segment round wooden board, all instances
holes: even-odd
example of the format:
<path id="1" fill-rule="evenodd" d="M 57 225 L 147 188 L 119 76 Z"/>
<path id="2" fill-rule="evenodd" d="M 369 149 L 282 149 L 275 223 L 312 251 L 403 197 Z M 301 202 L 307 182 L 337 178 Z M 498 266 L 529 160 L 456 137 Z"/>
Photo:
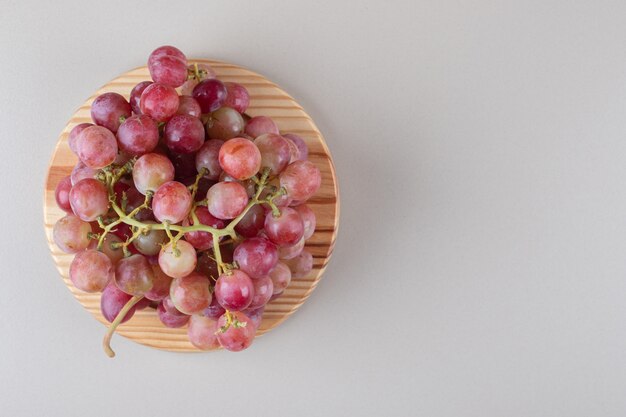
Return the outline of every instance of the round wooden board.
<path id="1" fill-rule="evenodd" d="M 314 256 L 314 268 L 306 277 L 293 280 L 282 296 L 270 303 L 266 308 L 258 335 L 262 335 L 277 326 L 298 309 L 317 285 L 327 265 L 332 252 L 337 232 L 339 213 L 339 202 L 337 184 L 332 160 L 324 139 L 312 120 L 295 100 L 275 84 L 258 74 L 235 65 L 212 60 L 192 60 L 191 63 L 207 63 L 214 68 L 220 80 L 240 83 L 250 91 L 251 101 L 247 113 L 251 116 L 264 115 L 273 118 L 283 133 L 291 132 L 300 135 L 306 142 L 309 148 L 309 159 L 318 166 L 322 174 L 322 184 L 320 190 L 308 203 L 316 214 L 317 224 L 314 235 L 306 242 L 306 247 Z M 70 151 L 67 140 L 70 130 L 78 123 L 91 122 L 90 107 L 94 97 L 106 92 L 116 92 L 128 98 L 131 90 L 138 82 L 150 79 L 147 67 L 141 67 L 130 71 L 113 80 L 101 88 L 81 106 L 71 118 L 61 133 L 49 167 L 44 193 L 44 224 L 50 250 L 62 279 L 79 302 L 103 324 L 108 324 L 100 312 L 100 294 L 88 294 L 75 289 L 68 278 L 68 270 L 73 257 L 60 251 L 52 239 L 52 230 L 56 221 L 66 214 L 57 207 L 54 194 L 56 186 L 61 179 L 70 174 L 78 158 Z M 162 325 L 153 309 L 146 309 L 136 313 L 132 319 L 118 328 L 118 333 L 141 344 L 164 350 L 189 352 L 198 351 L 188 340 L 186 328 L 172 329 Z"/>

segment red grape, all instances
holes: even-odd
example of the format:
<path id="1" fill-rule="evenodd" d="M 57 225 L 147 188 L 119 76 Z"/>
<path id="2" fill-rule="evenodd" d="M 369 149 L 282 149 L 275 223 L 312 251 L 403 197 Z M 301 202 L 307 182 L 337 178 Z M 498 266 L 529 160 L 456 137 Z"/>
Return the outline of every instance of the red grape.
<path id="1" fill-rule="evenodd" d="M 229 107 L 233 108 L 240 113 L 245 113 L 249 105 L 250 97 L 249 99 L 249 94 L 246 88 L 240 84 L 232 82 L 226 82 L 225 86 L 227 90 L 227 95 L 226 99 L 223 104 L 223 106 Z"/>
<path id="2" fill-rule="evenodd" d="M 172 152 L 186 154 L 196 152 L 203 145 L 205 135 L 204 128 L 201 121 L 196 117 L 185 115 L 174 115 L 165 126 L 164 135 L 165 144 Z"/>
<path id="3" fill-rule="evenodd" d="M 65 253 L 77 253 L 87 248 L 90 243 L 89 233 L 92 231 L 91 226 L 88 222 L 83 221 L 75 215 L 70 214 L 58 220 L 55 224 L 53 230 L 53 238 L 58 247 Z"/>
<path id="4" fill-rule="evenodd" d="M 163 184 L 174 179 L 174 167 L 171 161 L 165 156 L 154 153 L 150 153 L 142 156 L 135 162 L 133 170 L 133 181 L 135 186 L 140 193 L 145 195 L 149 191 L 154 192 Z"/>
<path id="5" fill-rule="evenodd" d="M 280 209 L 281 213 L 277 218 L 270 212 L 266 215 L 265 224 L 265 231 L 269 239 L 278 245 L 294 245 L 303 237 L 304 231 L 304 225 L 301 216 L 293 208 L 285 207 Z"/>
<path id="6" fill-rule="evenodd" d="M 77 140 L 80 133 L 86 128 L 94 125 L 91 123 L 80 123 L 73 128 L 70 132 L 68 138 L 68 144 L 71 150 L 74 154 L 78 155 L 77 144 Z"/>
<path id="7" fill-rule="evenodd" d="M 163 222 L 167 221 L 173 224 L 181 222 L 188 214 L 192 205 L 192 198 L 190 193 L 186 186 L 179 182 L 175 181 L 170 181 L 163 184 L 159 187 L 154 195 L 152 202 L 152 209 L 155 217 L 158 221 Z"/>
<path id="8" fill-rule="evenodd" d="M 290 268 L 283 262 L 279 261 L 276 265 L 274 269 L 270 272 L 269 276 L 273 283 L 273 294 L 278 294 L 283 292 L 288 286 L 291 280 L 292 274 Z"/>
<path id="9" fill-rule="evenodd" d="M 69 195 L 72 185 L 71 176 L 66 176 L 58 183 L 55 189 L 55 199 L 58 206 L 67 213 L 71 213 L 72 211 L 69 199 Z"/>
<path id="10" fill-rule="evenodd" d="M 98 217 L 106 214 L 109 208 L 108 194 L 105 186 L 99 180 L 87 178 L 81 180 L 73 186 L 70 192 L 69 198 L 72 210 L 80 219 L 89 222 L 96 220 Z"/>
<path id="11" fill-rule="evenodd" d="M 207 196 L 207 207 L 210 214 L 219 219 L 233 219 L 242 213 L 248 203 L 248 195 L 244 187 L 240 184 L 236 182 L 219 182 L 208 189 Z"/>
<path id="12" fill-rule="evenodd" d="M 188 71 L 191 71 L 195 73 L 196 65 L 197 65 L 199 74 L 199 79 L 195 76 L 189 79 L 181 86 L 180 90 L 182 95 L 192 95 L 193 90 L 198 83 L 202 80 L 215 78 L 216 74 L 212 67 L 207 64 L 198 63 L 200 64 L 192 64 L 188 66 Z"/>
<path id="13" fill-rule="evenodd" d="M 245 123 L 239 112 L 232 108 L 223 106 L 211 114 L 210 118 L 206 123 L 206 133 L 209 138 L 214 139 L 228 140 L 237 136 L 243 131 Z"/>
<path id="14" fill-rule="evenodd" d="M 76 145 L 79 157 L 82 162 L 89 167 L 95 169 L 103 168 L 114 162 L 117 156 L 118 150 L 116 138 L 110 130 L 100 126 L 90 126 L 81 131 L 78 137 Z"/>
<path id="15" fill-rule="evenodd" d="M 303 221 L 304 227 L 304 239 L 308 240 L 314 233 L 316 225 L 316 217 L 313 211 L 306 204 L 302 204 L 295 207 L 294 208 L 300 215 Z"/>
<path id="16" fill-rule="evenodd" d="M 144 254 L 149 256 L 156 255 L 160 252 L 161 246 L 168 241 L 167 233 L 163 230 L 159 230 L 153 229 L 146 233 L 141 233 L 133 242 L 134 245 L 140 253 Z M 153 224 L 156 222 L 148 220 L 149 221 L 143 221 L 144 224 Z"/>
<path id="17" fill-rule="evenodd" d="M 199 103 L 202 111 L 202 113 L 210 113 L 221 107 L 227 95 L 227 91 L 224 83 L 216 79 L 205 79 L 196 85 L 193 90 L 192 95 Z"/>
<path id="18" fill-rule="evenodd" d="M 113 266 L 111 260 L 103 253 L 96 250 L 87 249 L 76 254 L 70 266 L 69 273 L 69 278 L 77 289 L 90 293 L 99 292 L 103 290 L 113 278 L 114 274 Z"/>
<path id="19" fill-rule="evenodd" d="M 94 178 L 98 172 L 98 170 L 86 166 L 83 162 L 79 160 L 73 169 L 70 177 L 72 185 L 76 184 L 81 180 L 87 178 Z"/>
<path id="20" fill-rule="evenodd" d="M 266 215 L 265 211 L 261 205 L 253 205 L 248 211 L 239 222 L 235 227 L 235 231 L 242 236 L 248 238 L 256 236 L 263 229 Z"/>
<path id="21" fill-rule="evenodd" d="M 213 247 L 213 238 L 211 233 L 200 231 L 186 232 L 183 238 L 198 250 L 206 250 Z M 211 215 L 207 208 L 203 206 L 199 206 L 195 208 L 195 213 L 200 223 L 201 224 L 210 226 L 217 229 L 223 229 L 225 226 L 225 222 Z M 183 226 L 188 226 L 194 224 L 190 215 L 188 218 L 183 221 Z"/>
<path id="22" fill-rule="evenodd" d="M 144 81 L 139 83 L 131 90 L 130 97 L 129 101 L 131 106 L 132 111 L 137 115 L 142 114 L 140 106 L 140 101 L 143 91 L 150 85 L 154 83 L 151 81 Z"/>
<path id="23" fill-rule="evenodd" d="M 287 195 L 296 200 L 307 200 L 318 191 L 321 184 L 321 176 L 320 171 L 311 161 L 296 161 L 288 166 L 280 175 L 280 183 L 287 191 Z"/>
<path id="24" fill-rule="evenodd" d="M 250 278 L 257 279 L 266 276 L 275 266 L 278 261 L 278 250 L 277 246 L 265 238 L 257 237 L 245 240 L 236 247 L 233 258 L 237 263 L 240 269 L 246 273 Z"/>
<path id="25" fill-rule="evenodd" d="M 209 290 L 210 283 L 207 277 L 198 273 L 193 272 L 183 277 L 174 279 L 171 284 L 170 291 L 170 298 L 176 308 L 183 313 L 188 314 L 199 314 L 211 304 L 212 296 Z"/>
<path id="26" fill-rule="evenodd" d="M 91 106 L 91 117 L 95 124 L 102 126 L 114 133 L 117 131 L 121 123 L 120 117 L 127 118 L 131 116 L 132 112 L 130 105 L 122 95 L 112 92 L 107 92 L 96 97 Z"/>
<path id="27" fill-rule="evenodd" d="M 179 315 L 173 314 L 167 311 L 164 306 L 164 302 L 160 302 L 157 308 L 157 313 L 160 320 L 166 327 L 173 328 L 179 328 L 184 326 L 189 320 L 191 316 L 185 315 Z"/>
<path id="28" fill-rule="evenodd" d="M 250 178 L 259 172 L 261 165 L 261 153 L 254 143 L 249 140 L 242 138 L 234 138 L 225 142 L 219 150 L 219 163 L 223 170 L 229 175 L 238 180 L 242 180 Z"/>
<path id="29" fill-rule="evenodd" d="M 158 122 L 165 122 L 175 115 L 179 106 L 179 96 L 174 88 L 158 83 L 153 83 L 146 88 L 143 92 L 140 99 L 140 106 L 141 112 Z"/>
<path id="30" fill-rule="evenodd" d="M 290 259 L 294 258 L 300 254 L 304 248 L 305 242 L 304 235 L 296 244 L 288 246 L 283 246 L 279 247 L 279 258 L 283 260 L 286 259 Z"/>
<path id="31" fill-rule="evenodd" d="M 289 162 L 294 162 L 297 160 L 303 160 L 303 161 L 308 159 L 308 148 L 305 141 L 299 136 L 294 134 L 289 133 L 282 136 L 289 141 L 294 144 L 294 145 L 298 151 L 295 159 L 293 159 Z"/>
<path id="32" fill-rule="evenodd" d="M 220 345 L 217 339 L 216 333 L 218 329 L 216 320 L 202 316 L 194 315 L 190 317 L 188 329 L 188 336 L 191 343 L 200 350 L 210 350 L 217 349 Z"/>
<path id="33" fill-rule="evenodd" d="M 153 273 L 153 285 L 151 289 L 145 293 L 145 298 L 154 301 L 160 301 L 169 295 L 172 278 L 165 274 L 158 265 L 151 265 Z"/>
<path id="34" fill-rule="evenodd" d="M 220 316 L 225 313 L 225 309 L 220 305 L 217 299 L 217 297 L 213 296 L 212 299 L 211 303 L 202 313 L 203 316 L 216 320 L 219 319 Z"/>
<path id="35" fill-rule="evenodd" d="M 254 296 L 254 288 L 251 278 L 243 271 L 236 269 L 231 271 L 230 275 L 225 273 L 220 276 L 215 284 L 214 294 L 221 306 L 228 310 L 235 311 L 243 310 L 249 306 Z"/>
<path id="36" fill-rule="evenodd" d="M 152 268 L 145 256 L 139 254 L 135 254 L 122 259 L 117 264 L 115 270 L 115 281 L 117 286 L 126 293 L 135 296 L 142 296 L 146 293 L 153 287 L 154 275 Z"/>
<path id="37" fill-rule="evenodd" d="M 233 312 L 231 316 L 244 326 L 239 327 L 231 324 L 225 331 L 221 331 L 222 328 L 227 325 L 227 318 L 225 313 L 218 321 L 218 331 L 216 334 L 218 340 L 220 344 L 224 349 L 235 352 L 243 350 L 247 348 L 251 345 L 255 335 L 255 329 L 250 320 L 246 315 L 240 312 Z"/>
<path id="38" fill-rule="evenodd" d="M 265 307 L 264 306 L 254 309 L 250 308 L 243 311 L 243 312 L 250 320 L 248 325 L 252 324 L 254 327 L 256 333 L 261 324 Z"/>
<path id="39" fill-rule="evenodd" d="M 222 169 L 219 163 L 219 151 L 224 142 L 223 140 L 211 139 L 205 142 L 195 155 L 195 163 L 196 169 L 199 173 L 203 167 L 209 172 L 205 176 L 212 180 L 217 180 L 222 172 Z"/>
<path id="40" fill-rule="evenodd" d="M 150 152 L 155 148 L 159 140 L 159 133 L 157 124 L 149 117 L 145 115 L 136 115 L 125 120 L 120 126 L 117 133 L 117 137 L 120 149 L 130 155 L 137 156 Z"/>
<path id="41" fill-rule="evenodd" d="M 286 139 L 279 135 L 270 133 L 259 136 L 254 141 L 261 154 L 261 168 L 270 168 L 270 172 L 273 176 L 277 175 L 285 169 L 289 163 L 291 156 L 289 144 Z"/>
<path id="42" fill-rule="evenodd" d="M 153 51 L 150 55 L 148 61 L 148 67 L 151 77 L 155 82 L 164 84 L 174 88 L 183 85 L 187 78 L 187 60 L 184 54 L 178 49 L 172 46 L 161 46 Z"/>
<path id="43" fill-rule="evenodd" d="M 247 309 L 254 309 L 259 308 L 265 306 L 273 294 L 273 282 L 271 278 L 267 276 L 262 277 L 253 281 L 254 291 L 253 290 L 254 295 L 252 301 Z"/>
<path id="44" fill-rule="evenodd" d="M 173 248 L 171 242 L 163 246 L 159 254 L 158 263 L 164 273 L 173 278 L 179 278 L 190 274 L 195 268 L 197 261 L 196 252 L 192 245 L 185 241 L 179 240 L 176 244 L 176 248 L 179 252 L 178 257 Z"/>
<path id="45" fill-rule="evenodd" d="M 279 134 L 279 129 L 275 122 L 270 118 L 266 116 L 257 116 L 252 118 L 248 121 L 245 129 L 245 133 L 254 138 L 268 133 Z"/>
<path id="46" fill-rule="evenodd" d="M 313 266 L 313 258 L 311 253 L 304 249 L 298 256 L 285 262 L 289 267 L 292 272 L 292 276 L 296 278 L 301 278 L 305 276 L 312 270 Z"/>
<path id="47" fill-rule="evenodd" d="M 109 322 L 113 322 L 116 318 L 122 309 L 132 297 L 119 289 L 114 283 L 110 283 L 103 291 L 101 296 L 100 305 L 101 312 L 104 318 Z M 134 314 L 136 310 L 136 304 L 127 312 L 121 323 L 128 321 Z"/>
<path id="48" fill-rule="evenodd" d="M 182 95 L 179 99 L 179 106 L 177 112 L 177 114 L 193 116 L 199 118 L 202 112 L 199 104 L 193 97 L 186 95 Z"/>

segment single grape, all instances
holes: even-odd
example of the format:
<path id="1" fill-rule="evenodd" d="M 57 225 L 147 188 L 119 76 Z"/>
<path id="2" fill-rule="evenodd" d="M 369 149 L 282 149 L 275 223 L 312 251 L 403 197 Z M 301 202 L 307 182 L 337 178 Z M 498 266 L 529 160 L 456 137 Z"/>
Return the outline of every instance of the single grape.
<path id="1" fill-rule="evenodd" d="M 175 178 L 179 181 L 188 178 L 196 176 L 197 172 L 195 168 L 195 153 L 189 153 L 185 154 L 175 153 L 168 150 L 168 155 L 174 166 L 175 170 Z"/>
<path id="2" fill-rule="evenodd" d="M 203 316 L 216 320 L 220 318 L 219 317 L 225 313 L 225 309 L 220 305 L 217 299 L 217 297 L 213 296 L 212 299 L 211 303 L 202 313 Z"/>
<path id="3" fill-rule="evenodd" d="M 218 321 L 218 330 L 216 334 L 218 340 L 220 344 L 224 349 L 235 352 L 243 350 L 247 348 L 251 345 L 255 335 L 255 329 L 249 318 L 244 314 L 240 312 L 231 312 L 233 319 L 237 321 L 238 325 L 232 324 L 228 325 L 228 320 L 226 314 L 222 315 Z"/>
<path id="4" fill-rule="evenodd" d="M 161 46 L 153 51 L 150 55 L 148 61 L 148 68 L 152 79 L 156 82 L 172 87 L 180 87 L 187 79 L 187 60 L 184 54 L 178 49 L 172 46 Z"/>
<path id="5" fill-rule="evenodd" d="M 269 276 L 273 283 L 273 294 L 278 294 L 283 292 L 288 286 L 291 281 L 292 275 L 290 268 L 283 262 L 279 261 L 276 265 L 274 269 L 270 272 Z"/>
<path id="6" fill-rule="evenodd" d="M 66 176 L 60 180 L 55 189 L 55 199 L 58 206 L 64 211 L 68 213 L 72 213 L 72 211 L 69 199 L 69 195 L 72 185 L 71 176 Z"/>
<path id="7" fill-rule="evenodd" d="M 234 138 L 225 142 L 219 150 L 219 163 L 223 170 L 229 175 L 238 180 L 242 180 L 250 178 L 259 172 L 261 165 L 261 153 L 254 143 L 244 138 Z"/>
<path id="8" fill-rule="evenodd" d="M 152 304 L 152 301 L 144 297 L 145 298 L 140 299 L 135 305 L 137 311 L 142 310 L 148 307 Z"/>
<path id="9" fill-rule="evenodd" d="M 227 90 L 227 95 L 226 99 L 223 104 L 223 106 L 229 107 L 233 108 L 240 113 L 245 113 L 249 105 L 250 99 L 249 94 L 246 88 L 240 84 L 232 82 L 226 82 L 225 86 Z"/>
<path id="10" fill-rule="evenodd" d="M 189 320 L 191 316 L 185 315 L 176 315 L 169 312 L 164 308 L 164 302 L 160 302 L 157 308 L 157 313 L 160 320 L 166 327 L 173 328 L 179 328 L 184 326 Z"/>
<path id="11" fill-rule="evenodd" d="M 314 213 L 309 206 L 304 204 L 293 207 L 300 215 L 303 221 L 304 227 L 304 239 L 308 240 L 314 233 L 316 225 L 316 217 Z"/>
<path id="12" fill-rule="evenodd" d="M 199 349 L 204 350 L 210 350 L 217 349 L 220 345 L 217 339 L 216 333 L 218 329 L 216 320 L 207 317 L 196 315 L 194 315 L 189 318 L 188 335 L 189 339 L 192 344 Z"/>
<path id="13" fill-rule="evenodd" d="M 186 95 L 182 95 L 179 99 L 179 106 L 176 114 L 183 115 L 187 115 L 192 116 L 198 118 L 201 116 L 201 109 L 199 104 L 193 97 Z"/>
<path id="14" fill-rule="evenodd" d="M 308 159 L 308 148 L 305 141 L 299 136 L 294 134 L 289 133 L 282 136 L 289 141 L 294 144 L 294 145 L 298 151 L 296 155 L 292 154 L 292 158 L 290 161 L 290 163 L 294 162 L 297 160 L 301 160 L 303 161 Z M 293 159 L 294 155 L 296 159 Z"/>
<path id="15" fill-rule="evenodd" d="M 250 119 L 246 124 L 245 133 L 254 138 L 268 133 L 279 134 L 279 129 L 275 122 L 270 118 L 266 116 L 257 116 Z"/>
<path id="16" fill-rule="evenodd" d="M 149 191 L 155 192 L 161 185 L 174 179 L 174 166 L 166 156 L 154 153 L 150 153 L 142 156 L 135 162 L 133 170 L 133 181 L 136 188 L 140 193 L 145 195 Z"/>
<path id="17" fill-rule="evenodd" d="M 304 248 L 305 242 L 304 235 L 296 244 L 288 246 L 282 246 L 278 248 L 279 253 L 279 257 L 281 260 L 294 258 L 300 254 Z"/>
<path id="18" fill-rule="evenodd" d="M 98 169 L 103 168 L 114 162 L 117 156 L 118 150 L 116 138 L 110 130 L 100 126 L 90 126 L 81 131 L 78 137 L 76 144 L 79 158 L 87 166 L 94 169 Z"/>
<path id="19" fill-rule="evenodd" d="M 243 312 L 250 320 L 248 323 L 253 325 L 254 327 L 255 332 L 257 331 L 261 324 L 265 307 L 266 306 L 261 306 L 263 307 L 256 308 L 254 309 L 250 308 L 243 311 Z"/>
<path id="20" fill-rule="evenodd" d="M 248 307 L 248 309 L 254 309 L 259 308 L 265 306 L 273 294 L 273 280 L 268 276 L 260 278 L 253 281 L 254 290 L 253 291 L 254 295 L 252 301 Z"/>
<path id="21" fill-rule="evenodd" d="M 245 240 L 237 246 L 234 252 L 234 259 L 237 263 L 240 269 L 246 273 L 250 278 L 257 279 L 268 275 L 275 266 L 278 261 L 278 249 L 276 245 L 264 238 L 259 237 L 256 237 Z"/>
<path id="22" fill-rule="evenodd" d="M 143 91 L 150 85 L 154 83 L 151 81 L 144 81 L 139 83 L 131 90 L 129 103 L 130 103 L 132 111 L 137 115 L 142 114 L 140 106 L 140 101 Z"/>
<path id="23" fill-rule="evenodd" d="M 123 250 L 120 248 L 113 248 L 112 245 L 121 243 L 122 239 L 116 235 L 112 233 L 108 233 L 105 237 L 100 251 L 109 257 L 114 266 L 124 257 Z M 89 245 L 89 249 L 97 249 L 98 240 L 96 239 L 92 239 Z M 101 232 L 100 230 L 97 232 Z"/>
<path id="24" fill-rule="evenodd" d="M 91 106 L 91 117 L 95 124 L 103 127 L 114 133 L 117 132 L 121 122 L 119 118 L 127 118 L 131 116 L 132 112 L 130 105 L 122 95 L 113 92 L 109 92 L 100 95 L 95 98 Z"/>
<path id="25" fill-rule="evenodd" d="M 86 249 L 76 254 L 70 265 L 69 274 L 70 279 L 76 288 L 83 291 L 91 293 L 95 292 L 99 292 L 103 290 L 113 278 L 114 274 L 114 270 L 111 260 L 103 253 L 96 250 Z"/>
<path id="26" fill-rule="evenodd" d="M 70 214 L 58 220 L 55 224 L 53 230 L 53 238 L 58 247 L 65 253 L 77 253 L 87 248 L 90 243 L 89 233 L 92 231 L 91 226 L 88 222 L 83 221 L 75 215 Z"/>
<path id="27" fill-rule="evenodd" d="M 238 136 L 243 131 L 245 123 L 241 115 L 233 108 L 223 106 L 212 113 L 206 123 L 206 133 L 209 138 L 214 139 L 227 140 Z"/>
<path id="28" fill-rule="evenodd" d="M 277 175 L 285 169 L 289 163 L 291 156 L 290 148 L 286 139 L 279 135 L 270 133 L 259 136 L 253 141 L 261 153 L 261 168 L 269 168 L 272 176 Z"/>
<path id="29" fill-rule="evenodd" d="M 280 175 L 280 184 L 287 190 L 287 194 L 294 200 L 306 200 L 315 194 L 320 187 L 321 183 L 321 176 L 320 171 L 311 161 L 296 161 L 288 166 Z"/>
<path id="30" fill-rule="evenodd" d="M 100 301 L 100 307 L 103 317 L 109 322 L 113 322 L 119 314 L 122 309 L 132 297 L 119 289 L 114 283 L 111 283 L 103 290 Z M 127 322 L 134 314 L 136 310 L 136 304 L 127 312 L 121 323 Z"/>
<path id="31" fill-rule="evenodd" d="M 149 117 L 145 115 L 136 115 L 125 120 L 120 126 L 117 133 L 117 139 L 121 150 L 129 155 L 138 156 L 151 152 L 156 146 L 159 140 L 159 133 L 157 124 Z"/>
<path id="32" fill-rule="evenodd" d="M 236 182 L 219 182 L 212 186 L 207 193 L 207 207 L 210 214 L 219 219 L 233 219 L 242 213 L 248 203 L 248 195 L 245 188 L 240 184 Z"/>
<path id="33" fill-rule="evenodd" d="M 165 122 L 175 115 L 179 106 L 179 97 L 175 89 L 169 86 L 157 83 L 153 83 L 147 87 L 143 92 L 140 99 L 140 106 L 141 112 L 158 122 Z"/>
<path id="34" fill-rule="evenodd" d="M 313 266 L 313 257 L 311 253 L 307 250 L 303 250 L 298 256 L 285 262 L 289 267 L 292 272 L 292 276 L 295 278 L 301 278 L 305 276 L 312 270 Z"/>
<path id="35" fill-rule="evenodd" d="M 70 132 L 68 136 L 68 144 L 71 150 L 74 154 L 78 155 L 77 144 L 77 140 L 80 133 L 86 128 L 94 125 L 91 123 L 80 123 L 73 128 Z"/>
<path id="36" fill-rule="evenodd" d="M 98 217 L 106 214 L 109 208 L 108 194 L 105 186 L 99 180 L 87 178 L 81 180 L 74 185 L 70 191 L 69 199 L 73 212 L 82 220 L 88 222 L 95 221 Z"/>
<path id="37" fill-rule="evenodd" d="M 163 246 L 159 254 L 158 263 L 162 270 L 169 276 L 175 278 L 179 278 L 190 274 L 195 268 L 197 261 L 196 252 L 192 245 L 185 241 L 179 240 L 176 244 L 176 251 L 174 251 L 171 242 Z"/>
<path id="38" fill-rule="evenodd" d="M 149 300 L 156 301 L 160 301 L 169 295 L 172 278 L 165 274 L 158 265 L 154 265 L 150 264 L 153 272 L 153 286 L 149 291 L 145 293 L 145 298 Z"/>
<path id="39" fill-rule="evenodd" d="M 179 182 L 175 181 L 170 181 L 163 184 L 159 187 L 154 195 L 152 202 L 152 208 L 155 218 L 161 222 L 169 222 L 173 224 L 181 222 L 188 214 L 192 205 L 192 198 L 190 193 L 186 186 Z"/>
<path id="40" fill-rule="evenodd" d="M 171 284 L 170 291 L 170 298 L 176 308 L 183 313 L 188 314 L 199 314 L 211 304 L 212 296 L 209 290 L 210 283 L 208 278 L 198 273 L 193 272 L 183 277 L 174 279 Z"/>
<path id="41" fill-rule="evenodd" d="M 210 113 L 221 107 L 227 95 L 227 91 L 224 83 L 216 79 L 206 79 L 196 85 L 193 90 L 192 95 L 199 103 L 203 114 L 206 113 Z"/>
<path id="42" fill-rule="evenodd" d="M 213 238 L 211 233 L 201 231 L 185 232 L 184 239 L 197 249 L 200 250 L 206 250 L 213 247 Z M 199 206 L 195 208 L 195 212 L 200 224 L 207 225 L 217 229 L 223 229 L 225 226 L 225 222 L 211 215 L 207 208 L 203 206 Z M 188 218 L 183 221 L 183 226 L 195 225 L 191 216 L 191 214 Z"/>
<path id="43" fill-rule="evenodd" d="M 266 215 L 265 211 L 261 205 L 253 205 L 235 227 L 235 231 L 240 235 L 247 238 L 254 237 L 264 228 L 265 217 Z"/>
<path id="44" fill-rule="evenodd" d="M 219 276 L 214 289 L 214 296 L 217 297 L 219 304 L 227 310 L 236 311 L 241 311 L 249 306 L 254 296 L 254 288 L 251 278 L 243 271 L 235 269 L 231 271 L 230 275 L 225 273 Z"/>
<path id="45" fill-rule="evenodd" d="M 196 65 L 197 65 L 198 69 L 198 73 L 199 77 L 195 76 L 189 79 L 182 85 L 180 90 L 182 95 L 192 95 L 195 87 L 201 80 L 208 79 L 216 78 L 216 74 L 212 67 L 207 64 L 192 64 L 188 66 L 188 71 L 196 72 Z"/>
<path id="46" fill-rule="evenodd" d="M 162 303 L 165 310 L 169 313 L 176 316 L 187 316 L 176 308 L 169 294 L 170 287 L 169 289 L 168 287 L 168 292 L 167 297 L 163 298 Z"/>
<path id="47" fill-rule="evenodd" d="M 219 163 L 219 153 L 220 149 L 224 143 L 224 141 L 215 139 L 210 139 L 205 142 L 195 155 L 195 163 L 196 169 L 199 173 L 204 167 L 207 171 L 206 178 L 213 180 L 217 180 L 222 172 L 222 169 Z"/>
<path id="48" fill-rule="evenodd" d="M 166 232 L 163 230 L 152 229 L 146 233 L 141 233 L 133 242 L 138 251 L 143 254 L 148 256 L 157 255 L 160 251 L 162 245 L 166 243 L 168 239 Z M 148 220 L 149 221 L 143 221 L 144 224 L 153 224 L 156 222 Z"/>
<path id="49" fill-rule="evenodd" d="M 265 222 L 265 231 L 269 239 L 278 245 L 294 245 L 304 236 L 304 225 L 299 213 L 292 208 L 284 207 L 280 209 L 280 215 L 275 218 L 271 211 L 266 215 Z"/>
<path id="50" fill-rule="evenodd" d="M 83 179 L 88 178 L 94 178 L 99 171 L 90 167 L 86 166 L 83 162 L 79 160 L 73 169 L 70 177 L 72 185 L 74 185 Z"/>
<path id="51" fill-rule="evenodd" d="M 165 126 L 164 137 L 165 143 L 172 152 L 186 154 L 195 152 L 200 149 L 204 142 L 205 133 L 203 123 L 196 117 L 185 115 L 174 115 Z"/>
<path id="52" fill-rule="evenodd" d="M 152 288 L 154 279 L 154 274 L 151 266 L 145 256 L 139 254 L 135 254 L 120 260 L 117 264 L 115 270 L 115 283 L 120 289 L 128 294 L 135 296 L 142 296 Z"/>

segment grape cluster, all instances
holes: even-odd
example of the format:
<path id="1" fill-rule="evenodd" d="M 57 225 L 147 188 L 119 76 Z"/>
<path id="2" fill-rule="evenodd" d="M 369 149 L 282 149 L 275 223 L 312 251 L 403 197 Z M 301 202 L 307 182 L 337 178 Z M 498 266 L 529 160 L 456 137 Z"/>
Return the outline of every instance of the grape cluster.
<path id="1" fill-rule="evenodd" d="M 273 119 L 263 116 L 249 117 L 246 113 L 250 100 L 248 91 L 240 84 L 219 81 L 211 67 L 204 64 L 189 64 L 181 51 L 171 46 L 162 46 L 153 51 L 147 62 L 152 80 L 139 83 L 132 90 L 128 101 L 120 94 L 109 92 L 96 97 L 91 106 L 92 123 L 78 124 L 69 133 L 69 146 L 79 159 L 71 174 L 59 182 L 55 193 L 57 204 L 68 214 L 56 223 L 53 230 L 54 240 L 60 249 L 75 255 L 68 276 L 77 289 L 87 292 L 101 292 L 101 313 L 111 323 L 103 342 L 106 353 L 111 357 L 110 338 L 119 324 L 130 319 L 136 310 L 148 307 L 155 308 L 161 322 L 168 327 L 188 327 L 189 340 L 197 349 L 208 350 L 221 347 L 231 351 L 240 351 L 250 346 L 261 321 L 265 305 L 283 293 L 293 277 L 302 277 L 312 269 L 312 255 L 303 248 L 315 230 L 316 216 L 305 203 L 321 185 L 321 171 L 309 160 L 306 142 L 297 135 L 281 133 Z"/>

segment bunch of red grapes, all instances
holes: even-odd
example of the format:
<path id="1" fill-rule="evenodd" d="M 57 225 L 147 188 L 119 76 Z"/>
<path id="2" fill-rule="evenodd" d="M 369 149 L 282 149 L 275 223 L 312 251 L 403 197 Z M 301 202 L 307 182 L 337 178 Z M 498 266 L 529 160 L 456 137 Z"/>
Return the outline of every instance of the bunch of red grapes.
<path id="1" fill-rule="evenodd" d="M 188 326 L 189 341 L 199 349 L 209 350 L 221 347 L 231 351 L 240 351 L 250 346 L 261 321 L 265 305 L 283 292 L 293 277 L 303 277 L 312 269 L 313 257 L 303 246 L 315 231 L 316 217 L 305 202 L 316 193 L 321 183 L 320 171 L 308 158 L 306 142 L 297 135 L 281 133 L 273 120 L 266 116 L 249 117 L 246 113 L 250 99 L 248 91 L 241 84 L 218 81 L 212 68 L 203 64 L 189 65 L 184 54 L 174 46 L 162 46 L 153 51 L 147 62 L 152 80 L 139 83 L 132 90 L 128 101 L 118 93 L 105 93 L 95 98 L 91 107 L 92 123 L 78 124 L 69 133 L 69 146 L 79 159 L 70 176 L 62 179 L 56 189 L 56 202 L 67 214 L 54 225 L 53 239 L 62 251 L 75 254 L 68 275 L 77 289 L 90 293 L 101 292 L 101 313 L 111 324 L 104 340 L 105 351 L 111 356 L 110 339 L 117 325 L 130 319 L 137 309 L 153 307 L 164 325 L 172 328 Z"/>

